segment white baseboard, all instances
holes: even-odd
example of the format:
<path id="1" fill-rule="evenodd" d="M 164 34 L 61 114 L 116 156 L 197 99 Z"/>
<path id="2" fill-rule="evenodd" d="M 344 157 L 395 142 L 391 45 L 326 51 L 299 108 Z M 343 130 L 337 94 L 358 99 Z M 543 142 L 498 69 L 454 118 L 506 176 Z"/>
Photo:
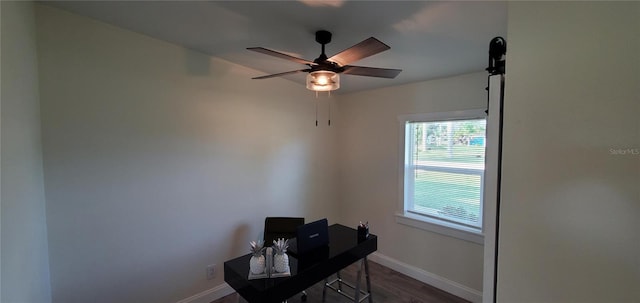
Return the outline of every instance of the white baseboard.
<path id="1" fill-rule="evenodd" d="M 473 302 L 482 302 L 482 292 L 468 287 L 435 274 L 428 272 L 424 270 L 397 260 L 376 252 L 369 256 L 369 260 L 394 270 L 415 279 L 467 300 Z"/>
<path id="2" fill-rule="evenodd" d="M 482 292 L 468 287 L 458 283 L 416 267 L 386 256 L 377 252 L 369 255 L 369 260 L 394 270 L 417 280 L 445 291 L 472 302 L 482 302 Z M 209 303 L 235 292 L 227 283 L 223 283 L 215 287 L 181 300 L 175 303 Z"/>
<path id="3" fill-rule="evenodd" d="M 175 303 L 209 303 L 216 300 L 226 296 L 235 292 L 233 288 L 226 283 L 223 283 L 215 287 L 204 291 L 187 298 L 181 300 Z"/>

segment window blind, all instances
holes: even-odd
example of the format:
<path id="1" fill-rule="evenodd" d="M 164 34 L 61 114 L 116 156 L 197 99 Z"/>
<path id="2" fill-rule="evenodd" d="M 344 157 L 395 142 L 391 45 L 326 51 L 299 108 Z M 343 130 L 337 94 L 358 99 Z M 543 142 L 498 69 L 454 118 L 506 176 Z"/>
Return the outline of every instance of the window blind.
<path id="1" fill-rule="evenodd" d="M 407 173 L 411 173 L 407 188 L 410 199 L 407 211 L 481 229 L 482 223 L 482 201 L 484 170 L 486 119 L 481 119 L 425 122 L 408 122 L 410 137 L 407 148 L 411 151 Z"/>

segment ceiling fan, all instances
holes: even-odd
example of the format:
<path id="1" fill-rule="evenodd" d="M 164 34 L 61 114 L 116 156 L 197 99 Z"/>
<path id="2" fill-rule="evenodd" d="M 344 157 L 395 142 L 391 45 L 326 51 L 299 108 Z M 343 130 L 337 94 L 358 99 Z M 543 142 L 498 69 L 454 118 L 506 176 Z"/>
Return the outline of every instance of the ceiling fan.
<path id="1" fill-rule="evenodd" d="M 287 60 L 307 65 L 308 68 L 280 73 L 256 77 L 251 79 L 264 79 L 283 76 L 298 73 L 305 72 L 309 73 L 307 77 L 307 88 L 316 91 L 330 91 L 338 89 L 340 86 L 338 73 L 353 75 L 386 78 L 394 78 L 403 70 L 397 69 L 380 68 L 348 65 L 351 63 L 390 49 L 390 47 L 377 39 L 373 37 L 367 39 L 330 57 L 325 54 L 325 45 L 331 42 L 332 34 L 325 30 L 320 30 L 315 33 L 315 40 L 322 45 L 322 52 L 320 56 L 312 61 L 295 57 L 279 52 L 261 47 L 251 47 L 246 49 Z"/>

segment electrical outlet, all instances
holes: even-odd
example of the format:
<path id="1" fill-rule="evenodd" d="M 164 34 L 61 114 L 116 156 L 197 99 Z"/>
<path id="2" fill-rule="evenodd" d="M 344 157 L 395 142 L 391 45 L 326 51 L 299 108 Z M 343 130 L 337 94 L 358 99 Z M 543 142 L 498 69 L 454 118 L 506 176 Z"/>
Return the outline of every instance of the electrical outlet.
<path id="1" fill-rule="evenodd" d="M 215 275 L 216 266 L 215 264 L 211 264 L 206 267 L 206 276 L 207 280 L 211 280 L 214 279 Z"/>

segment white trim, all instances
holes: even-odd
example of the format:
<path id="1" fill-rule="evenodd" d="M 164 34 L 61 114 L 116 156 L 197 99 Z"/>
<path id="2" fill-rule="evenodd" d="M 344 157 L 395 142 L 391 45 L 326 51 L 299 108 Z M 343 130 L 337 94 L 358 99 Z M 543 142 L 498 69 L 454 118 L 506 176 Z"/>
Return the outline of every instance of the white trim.
<path id="1" fill-rule="evenodd" d="M 411 265 L 405 263 L 376 252 L 369 256 L 369 260 L 394 270 L 422 282 L 472 302 L 482 302 L 482 292 L 453 281 Z"/>
<path id="2" fill-rule="evenodd" d="M 498 181 L 499 151 L 501 143 L 499 138 L 500 132 L 500 118 L 502 110 L 501 105 L 501 90 L 503 75 L 493 75 L 489 77 L 489 110 L 487 118 L 486 135 L 486 148 L 485 159 L 486 163 L 485 174 L 483 216 L 484 214 L 484 224 L 483 231 L 485 235 L 483 270 L 483 288 L 484 298 L 483 302 L 488 303 L 495 302 L 494 286 L 496 273 L 495 271 L 496 243 L 496 229 L 499 180 Z"/>
<path id="3" fill-rule="evenodd" d="M 396 214 L 396 222 L 402 224 L 425 230 L 460 239 L 479 244 L 484 246 L 484 235 L 476 229 L 462 225 L 448 222 L 414 214 L 407 212 Z"/>
<path id="4" fill-rule="evenodd" d="M 222 283 L 222 284 L 189 297 L 176 302 L 177 303 L 209 303 L 218 299 L 222 298 L 235 292 L 233 288 L 226 283 Z"/>
<path id="5" fill-rule="evenodd" d="M 485 109 L 471 109 L 469 110 L 452 111 L 444 112 L 421 113 L 415 114 L 407 114 L 398 116 L 398 120 L 403 126 L 407 122 L 429 122 L 438 121 L 453 120 L 461 120 L 479 118 L 486 118 Z"/>

